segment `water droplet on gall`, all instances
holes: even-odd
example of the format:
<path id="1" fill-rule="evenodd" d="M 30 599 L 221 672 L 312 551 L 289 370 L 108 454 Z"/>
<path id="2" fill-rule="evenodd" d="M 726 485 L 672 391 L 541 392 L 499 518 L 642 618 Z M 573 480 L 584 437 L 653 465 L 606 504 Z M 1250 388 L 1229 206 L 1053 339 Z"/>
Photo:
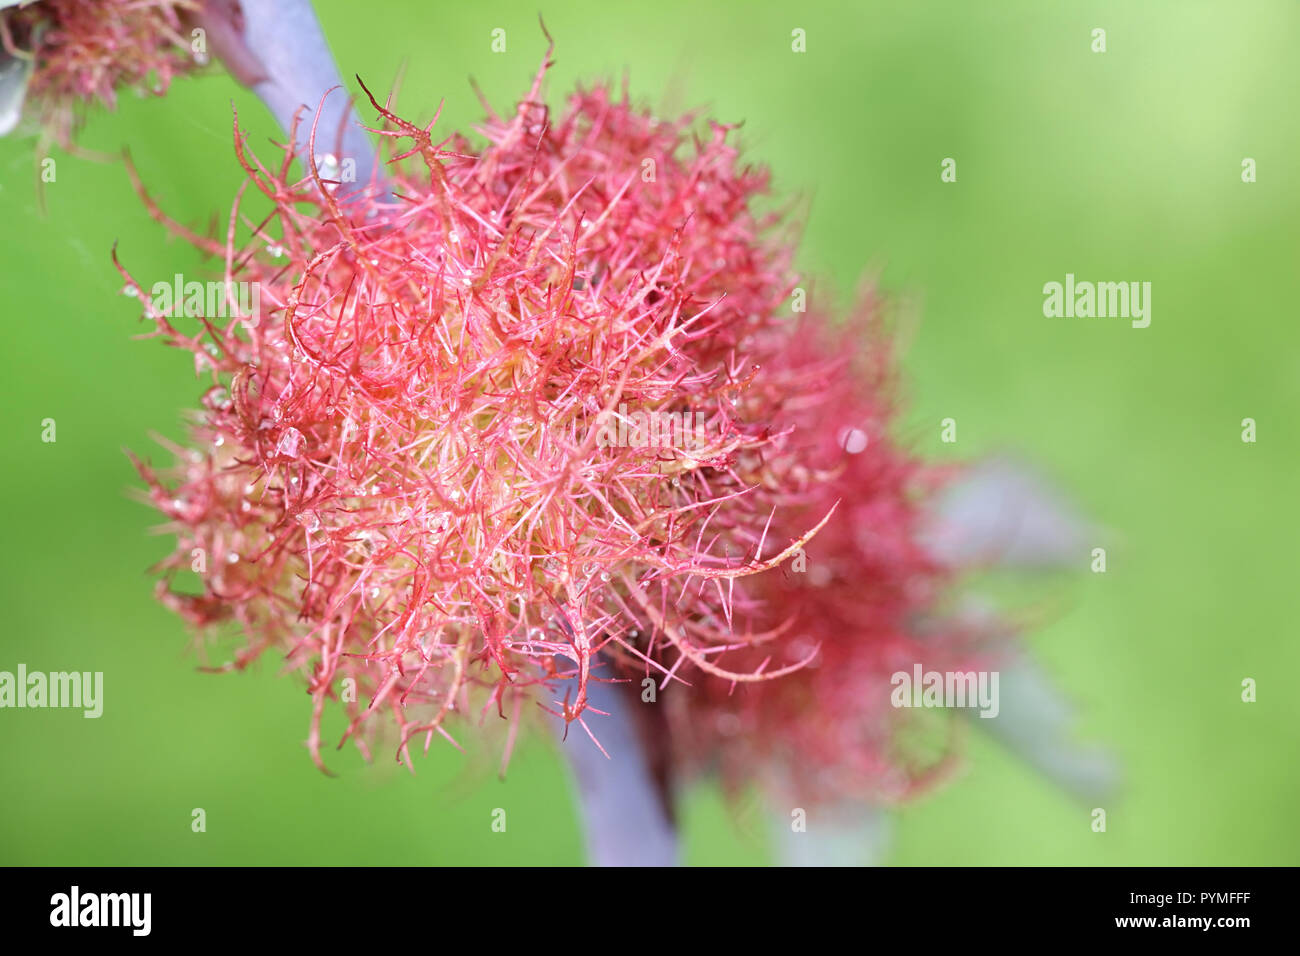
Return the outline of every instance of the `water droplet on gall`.
<path id="1" fill-rule="evenodd" d="M 290 426 L 282 434 L 277 444 L 275 453 L 278 458 L 296 458 L 300 455 L 304 441 L 302 433 L 294 427 Z"/>
<path id="2" fill-rule="evenodd" d="M 858 454 L 865 450 L 868 445 L 869 439 L 866 432 L 855 427 L 841 429 L 838 436 L 840 446 L 849 454 Z"/>

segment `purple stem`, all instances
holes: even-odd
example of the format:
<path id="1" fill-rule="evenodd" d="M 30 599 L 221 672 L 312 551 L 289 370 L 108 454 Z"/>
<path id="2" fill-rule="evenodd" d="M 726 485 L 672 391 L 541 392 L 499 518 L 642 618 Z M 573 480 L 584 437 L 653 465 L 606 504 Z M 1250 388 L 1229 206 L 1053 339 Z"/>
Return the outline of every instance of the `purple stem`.
<path id="1" fill-rule="evenodd" d="M 651 761 L 633 707 L 658 705 L 641 703 L 638 696 L 626 685 L 591 680 L 588 684 L 588 705 L 609 715 L 605 717 L 588 709 L 582 717 L 610 756 L 606 757 L 576 721 L 565 728 L 563 720 L 556 720 L 558 736 L 578 791 L 580 812 L 590 864 L 598 866 L 676 866 L 679 862 L 678 838 L 654 777 Z M 571 690 L 571 697 L 576 697 L 578 683 L 575 679 L 556 685 L 562 697 L 567 685 Z"/>
<path id="2" fill-rule="evenodd" d="M 199 20 L 208 29 L 212 46 L 234 77 L 258 95 L 286 132 L 291 128 L 295 112 L 305 106 L 294 149 L 306 163 L 310 158 L 324 179 L 342 180 L 336 193 L 341 199 L 383 179 L 377 172 L 378 151 L 370 141 L 351 100 L 343 85 L 324 35 L 309 0 L 242 0 L 237 5 L 229 0 L 207 0 Z M 308 157 L 313 119 L 316 123 L 316 157 Z"/>

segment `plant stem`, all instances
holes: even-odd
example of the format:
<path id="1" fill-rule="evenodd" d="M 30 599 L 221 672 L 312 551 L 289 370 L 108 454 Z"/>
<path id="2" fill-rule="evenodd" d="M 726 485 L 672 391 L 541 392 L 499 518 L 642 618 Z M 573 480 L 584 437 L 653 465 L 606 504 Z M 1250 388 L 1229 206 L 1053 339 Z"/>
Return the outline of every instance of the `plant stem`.
<path id="1" fill-rule="evenodd" d="M 571 769 L 579 799 L 579 811 L 590 863 L 597 866 L 675 866 L 679 861 L 678 837 L 654 777 L 652 763 L 633 708 L 643 706 L 628 686 L 592 680 L 588 684 L 588 705 L 610 716 L 586 712 L 583 718 L 609 756 L 605 756 L 577 721 L 565 728 L 562 721 L 557 721 L 561 747 Z"/>
<path id="2" fill-rule="evenodd" d="M 377 149 L 370 141 L 346 91 L 334 89 L 343 86 L 330 49 L 309 0 L 240 0 L 237 15 L 228 0 L 207 0 L 198 20 L 208 31 L 213 49 L 236 79 L 259 96 L 286 132 L 291 129 L 296 110 L 307 107 L 293 147 L 304 162 L 312 161 L 324 179 L 345 177 L 338 190 L 340 198 L 368 187 L 376 177 Z M 316 157 L 307 156 L 313 118 L 316 124 Z"/>

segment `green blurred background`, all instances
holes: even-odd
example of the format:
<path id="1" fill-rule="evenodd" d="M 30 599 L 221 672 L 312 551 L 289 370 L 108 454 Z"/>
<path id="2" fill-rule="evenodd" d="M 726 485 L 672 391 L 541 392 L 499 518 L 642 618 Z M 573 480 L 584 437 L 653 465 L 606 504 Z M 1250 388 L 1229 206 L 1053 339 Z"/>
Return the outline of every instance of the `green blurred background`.
<path id="1" fill-rule="evenodd" d="M 1110 568 L 1054 586 L 1055 609 L 1030 641 L 1081 713 L 1080 736 L 1110 746 L 1125 767 L 1124 791 L 1109 804 L 1108 833 L 1092 833 L 1087 813 L 984 738 L 971 737 L 966 769 L 951 785 L 900 812 L 890 862 L 901 864 L 1300 864 L 1300 700 L 1290 682 L 1300 669 L 1296 624 L 1297 299 L 1300 9 L 1292 2 L 707 3 L 673 0 L 649 6 L 546 0 L 540 6 L 559 47 L 547 97 L 554 105 L 577 80 L 629 75 L 634 96 L 659 110 L 701 105 L 723 120 L 741 121 L 748 155 L 773 167 L 776 189 L 810 204 L 801 265 L 819 278 L 813 294 L 846 296 L 863 273 L 876 272 L 918 324 L 907 358 L 909 406 L 901 431 L 929 454 L 969 457 L 1006 449 L 1038 465 L 1102 527 Z M 564 769 L 544 739 L 524 744 L 505 783 L 495 777 L 496 749 L 467 758 L 440 746 L 409 775 L 383 749 L 369 768 L 349 749 L 331 760 L 340 777 L 322 777 L 303 750 L 310 703 L 298 682 L 277 677 L 275 659 L 240 677 L 197 674 L 181 622 L 153 601 L 147 569 L 169 546 L 147 532 L 158 516 L 126 497 L 135 480 L 123 447 L 162 457 L 149 432 L 174 436 L 201 391 L 186 355 L 130 337 L 142 329 L 107 256 L 115 240 L 129 265 L 159 275 L 202 272 L 197 256 L 149 221 L 121 166 L 56 153 L 57 177 L 38 211 L 32 139 L 0 140 L 3 437 L 0 667 L 105 672 L 105 716 L 92 722 L 75 711 L 0 710 L 0 863 L 119 864 L 580 863 L 583 854 Z M 422 123 L 445 96 L 442 131 L 480 119 L 469 76 L 501 107 L 521 96 L 544 51 L 534 4 L 329 1 L 317 6 L 343 72 L 384 90 L 405 67 L 398 109 Z M 125 99 L 117 113 L 93 116 L 81 143 L 112 154 L 128 145 L 156 197 L 182 222 L 225 217 L 240 176 L 231 153 L 229 100 L 261 144 L 275 129 L 256 100 L 217 71 L 155 100 Z M 731 809 L 709 785 L 688 793 L 683 814 L 688 862 L 716 864 L 770 861 L 765 822 L 756 805 Z M 1043 318 L 1041 287 L 1069 271 L 1084 279 L 1152 281 L 1153 324 L 1142 331 L 1121 320 Z M 958 445 L 939 444 L 939 419 L 958 420 Z M 1243 677 L 1259 681 L 1258 703 L 1239 701 Z M 958 182 L 940 183 L 942 158 L 958 160 Z M 58 443 L 41 443 L 41 419 L 57 419 Z M 1258 443 L 1240 441 L 1242 418 L 1258 420 Z M 490 53 L 490 32 L 506 28 L 508 52 Z M 1241 182 L 1242 158 L 1258 161 L 1258 183 Z M 807 53 L 791 53 L 791 29 L 807 30 Z M 190 832 L 193 807 L 207 810 L 207 833 Z M 507 808 L 508 832 L 492 833 L 489 814 Z M 1107 53 L 1090 51 L 1094 27 L 1107 29 Z"/>

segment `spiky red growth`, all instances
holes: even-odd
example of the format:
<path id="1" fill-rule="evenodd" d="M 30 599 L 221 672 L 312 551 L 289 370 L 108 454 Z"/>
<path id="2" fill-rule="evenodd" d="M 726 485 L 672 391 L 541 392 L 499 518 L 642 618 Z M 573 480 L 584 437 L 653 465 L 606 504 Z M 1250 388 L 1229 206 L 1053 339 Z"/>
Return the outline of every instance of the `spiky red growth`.
<path id="1" fill-rule="evenodd" d="M 182 0 L 42 0 L 36 3 L 0 10 L 0 41 L 9 55 L 34 61 L 27 96 L 38 103 L 45 131 L 66 146 L 71 142 L 81 107 L 95 101 L 113 109 L 120 88 L 147 94 L 164 94 L 174 77 L 198 65 L 183 27 L 181 16 L 195 6 Z"/>
<path id="2" fill-rule="evenodd" d="M 932 600 L 938 573 L 912 544 L 917 466 L 887 441 L 886 353 L 869 307 L 855 326 L 876 370 L 868 376 L 831 352 L 823 319 L 792 314 L 791 243 L 776 233 L 781 217 L 754 211 L 768 174 L 739 164 L 725 125 L 693 137 L 690 118 L 659 122 L 600 87 L 574 95 L 556 122 L 538 99 L 541 76 L 512 118 L 488 120 L 483 150 L 456 135 L 441 144 L 377 104 L 387 137 L 409 148 L 389 169 L 396 206 L 340 206 L 332 183 L 291 179 L 292 155 L 270 169 L 238 149 L 251 181 L 275 206 L 246 243 L 222 242 L 190 238 L 227 261 L 226 280 L 259 285 L 261 321 L 204 318 L 195 335 L 180 332 L 171 315 L 147 307 L 158 337 L 193 352 L 199 372 L 212 381 L 188 451 L 170 476 L 140 468 L 179 542 L 166 574 L 190 567 L 194 548 L 209 556 L 202 595 L 184 595 L 160 583 L 162 598 L 202 629 L 233 618 L 247 639 L 230 666 L 241 668 L 271 646 L 307 676 L 315 702 L 310 745 L 319 763 L 321 713 L 347 677 L 357 681 L 345 741 L 381 709 L 401 728 L 400 760 L 413 736 L 447 735 L 446 717 L 471 710 L 470 688 L 484 687 L 483 710 L 513 711 L 540 687 L 544 707 L 582 722 L 588 681 L 646 674 L 665 685 L 682 760 L 708 759 L 741 733 L 763 735 L 743 753 L 802 748 L 800 759 L 839 764 L 846 744 L 871 748 L 852 769 L 874 771 L 887 757 L 879 723 L 851 732 L 829 725 L 877 710 L 848 696 L 908 652 L 906 617 Z M 623 412 L 688 414 L 694 443 L 645 448 L 603 441 Z M 820 587 L 784 566 L 805 547 Z M 558 700 L 556 678 L 576 678 L 577 692 Z M 871 439 L 865 451 L 843 437 L 854 428 Z"/>
<path id="3" fill-rule="evenodd" d="M 748 647 L 732 652 L 732 668 L 778 667 L 820 647 L 806 668 L 780 680 L 737 687 L 721 681 L 698 681 L 691 691 L 665 697 L 678 762 L 719 768 L 726 783 L 737 789 L 756 780 L 795 803 L 866 799 L 888 803 L 908 797 L 941 780 L 955 765 L 958 725 L 946 712 L 892 707 L 890 676 L 922 662 L 926 670 L 963 672 L 994 667 L 1005 652 L 1005 631 L 967 622 L 950 608 L 951 574 L 933 558 L 919 539 L 934 490 L 954 477 L 956 468 L 924 465 L 889 438 L 895 392 L 893 355 L 878 303 L 869 292 L 838 330 L 812 318 L 791 328 L 789 340 L 772 366 L 784 397 L 768 406 L 783 437 L 777 441 L 781 456 L 818 475 L 772 524 L 772 536 L 782 540 L 838 502 L 833 519 L 807 544 L 800 558 L 747 582 L 751 627 L 789 626 L 788 636 L 772 648 Z"/>

